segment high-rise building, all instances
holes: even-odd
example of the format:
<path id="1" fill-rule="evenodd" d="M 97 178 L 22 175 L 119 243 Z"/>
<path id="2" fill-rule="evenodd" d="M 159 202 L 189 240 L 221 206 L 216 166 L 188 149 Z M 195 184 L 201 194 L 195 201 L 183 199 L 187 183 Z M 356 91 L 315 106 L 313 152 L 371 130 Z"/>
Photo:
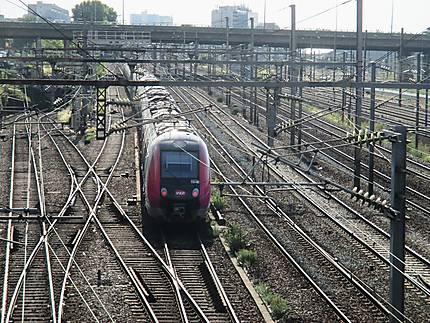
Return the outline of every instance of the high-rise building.
<path id="1" fill-rule="evenodd" d="M 130 23 L 136 25 L 152 25 L 165 26 L 169 26 L 173 25 L 173 18 L 170 16 L 164 16 L 156 14 L 150 14 L 145 11 L 139 14 L 131 14 L 130 17 Z"/>
<path id="2" fill-rule="evenodd" d="M 43 2 L 38 0 L 36 4 L 29 4 L 28 15 L 34 15 L 33 11 L 45 18 L 53 22 L 58 22 L 69 23 L 70 19 L 68 10 L 62 8 L 54 4 L 43 3 Z M 38 17 L 37 18 L 38 20 L 42 20 Z"/>
<path id="3" fill-rule="evenodd" d="M 229 23 L 229 27 L 236 28 L 250 28 L 250 18 L 254 18 L 254 23 L 256 27 L 258 20 L 258 14 L 252 11 L 248 8 L 242 5 L 243 6 L 221 6 L 216 9 L 212 10 L 211 27 L 226 27 L 226 17 L 228 17 Z"/>

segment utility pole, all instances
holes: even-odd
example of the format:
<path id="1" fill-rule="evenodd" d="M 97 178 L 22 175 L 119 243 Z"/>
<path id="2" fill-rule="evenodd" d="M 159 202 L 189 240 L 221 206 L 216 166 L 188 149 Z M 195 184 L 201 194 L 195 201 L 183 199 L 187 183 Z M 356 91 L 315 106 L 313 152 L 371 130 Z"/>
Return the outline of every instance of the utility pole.
<path id="1" fill-rule="evenodd" d="M 274 146 L 274 141 L 275 131 L 274 131 L 276 123 L 277 110 L 280 102 L 280 88 L 276 87 L 274 90 L 273 95 L 272 104 L 270 104 L 270 91 L 269 89 L 265 90 L 267 91 L 266 98 L 266 106 L 267 108 L 266 113 L 267 111 L 266 120 L 267 126 L 268 144 L 269 148 Z"/>
<path id="2" fill-rule="evenodd" d="M 390 242 L 390 303 L 392 307 L 391 312 L 390 323 L 404 322 L 404 281 L 405 259 L 405 208 L 406 199 L 405 195 L 406 189 L 406 151 L 407 131 L 405 126 L 396 126 L 394 130 L 397 136 L 392 139 L 392 160 L 391 183 L 391 205 L 395 212 L 391 219 Z"/>
<path id="3" fill-rule="evenodd" d="M 263 30 L 267 29 L 266 28 L 266 0 L 264 0 L 264 8 L 263 23 Z"/>
<path id="4" fill-rule="evenodd" d="M 335 32 L 334 36 L 333 53 L 333 61 L 336 62 L 337 56 L 337 38 L 338 20 L 338 7 L 337 2 L 336 0 L 336 4 L 335 23 Z M 333 69 L 332 81 L 335 82 L 336 78 L 336 66 L 334 66 Z M 333 94 L 333 102 L 335 102 L 336 98 L 335 89 L 334 87 L 332 88 Z"/>
<path id="5" fill-rule="evenodd" d="M 420 113 L 420 91 L 418 88 L 416 91 L 416 106 L 415 110 L 416 114 L 415 123 L 415 149 L 418 149 L 419 141 L 419 137 L 418 133 L 419 129 Z M 417 70 L 416 83 L 420 83 L 421 81 L 421 53 L 417 53 Z"/>
<path id="6" fill-rule="evenodd" d="M 362 47 L 363 43 L 362 34 L 362 27 L 363 23 L 362 19 L 363 9 L 363 0 L 357 0 L 357 53 L 356 58 L 357 62 L 356 69 L 356 83 L 362 83 L 363 58 Z M 361 164 L 361 150 L 359 145 L 355 143 L 354 152 L 354 187 L 360 188 Z M 356 87 L 356 98 L 355 121 L 355 130 L 358 131 L 361 129 L 361 119 L 362 101 L 363 87 Z"/>
<path id="7" fill-rule="evenodd" d="M 404 47 L 404 30 L 405 29 L 401 28 L 400 43 L 400 45 L 398 57 L 398 66 L 399 70 L 398 77 L 398 81 L 401 82 L 403 81 L 403 67 Z M 402 105 L 402 89 L 399 89 L 399 95 L 398 99 L 399 107 L 403 106 Z"/>
<path id="8" fill-rule="evenodd" d="M 254 93 L 256 93 L 256 88 L 254 87 L 255 88 L 251 88 L 249 102 L 250 100 L 250 120 L 255 126 L 256 118 L 256 114 L 257 112 L 256 107 L 256 103 L 257 102 L 253 101 L 254 96 Z M 250 19 L 251 34 L 250 45 L 249 43 L 250 59 L 251 63 L 254 61 L 254 19 L 252 16 Z M 250 79 L 254 79 L 254 71 L 257 67 L 252 64 L 251 64 L 250 68 Z"/>
<path id="9" fill-rule="evenodd" d="M 345 87 L 342 87 L 342 123 L 344 120 L 345 115 L 346 97 L 346 92 Z M 346 79 L 346 58 L 346 54 L 348 54 L 344 51 L 342 56 L 343 62 L 342 70 L 343 78 L 344 79 Z"/>
<path id="10" fill-rule="evenodd" d="M 373 195 L 374 187 L 374 143 L 372 142 L 369 147 L 368 164 L 369 173 L 368 176 L 368 188 L 369 196 Z M 376 97 L 376 93 L 375 88 L 371 88 L 370 105 L 369 128 L 369 132 L 372 133 L 375 131 L 375 109 L 376 103 L 375 101 Z M 371 82 L 376 82 L 376 63 L 371 61 Z"/>
<path id="11" fill-rule="evenodd" d="M 228 62 L 230 60 L 230 56 L 229 47 L 230 46 L 229 41 L 229 17 L 225 17 L 226 29 L 226 57 Z M 229 106 L 231 105 L 231 97 L 230 88 L 229 88 L 227 89 L 226 90 L 226 105 Z M 230 74 L 230 69 L 229 64 L 226 64 L 226 74 Z"/>
<path id="12" fill-rule="evenodd" d="M 301 120 L 303 116 L 303 103 L 302 99 L 303 93 L 303 88 L 304 87 L 300 86 L 298 91 L 298 95 L 300 99 L 298 105 L 299 103 L 298 112 L 298 119 Z M 301 125 L 297 125 L 297 143 L 299 146 L 299 150 L 303 149 L 302 148 L 301 146 L 302 142 L 302 132 Z M 299 81 L 302 82 L 303 80 L 303 65 L 300 65 L 299 74 Z M 302 58 L 300 54 L 300 62 L 302 62 Z"/>
<path id="13" fill-rule="evenodd" d="M 125 25 L 125 0 L 122 0 L 122 21 L 123 19 L 122 24 Z"/>
<path id="14" fill-rule="evenodd" d="M 296 57 L 296 19 L 295 4 L 290 5 L 291 11 L 291 27 L 290 50 L 291 64 L 290 69 L 290 81 L 297 81 L 295 61 Z M 296 118 L 296 104 L 295 99 L 291 100 L 291 105 L 290 118 L 291 122 L 294 122 Z M 294 146 L 295 142 L 295 128 L 293 125 L 290 132 L 290 145 Z M 294 98 L 296 95 L 296 87 L 291 85 L 291 96 Z"/>

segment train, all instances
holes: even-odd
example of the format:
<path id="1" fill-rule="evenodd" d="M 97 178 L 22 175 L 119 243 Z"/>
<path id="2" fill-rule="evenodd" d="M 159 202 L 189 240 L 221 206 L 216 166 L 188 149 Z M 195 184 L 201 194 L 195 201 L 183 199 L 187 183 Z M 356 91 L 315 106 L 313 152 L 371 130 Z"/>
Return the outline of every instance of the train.
<path id="1" fill-rule="evenodd" d="M 186 118 L 182 115 L 179 107 L 169 92 L 163 87 L 159 86 L 137 87 L 135 95 L 140 103 L 139 107 L 143 120 L 154 120 L 142 126 L 142 139 L 143 187 L 145 199 L 145 212 L 150 218 L 163 222 L 203 222 L 207 217 L 211 194 L 209 156 L 207 147 Z M 155 76 L 146 72 L 144 68 L 138 68 L 134 74 L 135 78 L 141 80 L 156 80 Z"/>

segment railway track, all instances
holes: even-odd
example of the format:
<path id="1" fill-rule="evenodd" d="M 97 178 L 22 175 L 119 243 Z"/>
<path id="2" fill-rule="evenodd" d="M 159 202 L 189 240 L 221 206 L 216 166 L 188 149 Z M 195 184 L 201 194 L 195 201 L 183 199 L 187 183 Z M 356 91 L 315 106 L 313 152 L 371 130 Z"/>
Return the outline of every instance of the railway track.
<path id="1" fill-rule="evenodd" d="M 103 166 L 99 159 L 96 171 L 81 154 L 81 159 L 85 161 L 97 184 L 98 192 L 95 198 L 94 205 L 100 207 L 91 207 L 90 200 L 86 198 L 86 194 L 81 192 L 82 198 L 90 212 L 87 221 L 75 237 L 74 248 L 71 252 L 71 257 L 66 268 L 66 272 L 71 272 L 72 265 L 78 258 L 74 258 L 77 254 L 78 246 L 85 241 L 85 232 L 91 232 L 91 230 L 97 230 L 107 246 L 115 256 L 117 263 L 126 275 L 128 281 L 134 286 L 134 299 L 129 294 L 124 296 L 131 309 L 134 318 L 143 321 L 165 321 L 171 322 L 181 318 L 178 314 L 171 316 L 167 313 L 175 313 L 175 293 L 166 287 L 176 282 L 181 292 L 192 305 L 203 321 L 207 321 L 204 314 L 188 292 L 183 284 L 173 276 L 168 267 L 156 254 L 156 252 L 138 229 L 132 219 L 127 215 L 106 185 L 115 171 L 115 166 Z M 67 288 L 71 287 L 63 279 L 59 307 L 59 321 L 66 313 L 63 305 Z M 108 173 L 109 175 L 105 182 L 101 180 L 99 174 Z M 124 142 L 124 134 L 120 135 L 122 148 Z M 96 312 L 89 312 L 97 319 Z M 105 194 L 103 203 L 98 204 Z M 134 248 L 130 249 L 130 244 L 134 244 Z M 94 220 L 94 226 L 89 222 Z M 136 250 L 141 250 L 141 253 L 136 253 Z M 165 279 L 160 279 L 164 273 Z M 106 315 L 111 319 L 107 310 Z M 74 310 L 72 305 L 69 311 Z M 113 267 L 111 263 L 107 265 Z"/>
<path id="2" fill-rule="evenodd" d="M 247 201 L 239 195 L 233 187 L 232 190 L 239 199 L 243 205 L 276 246 L 288 260 L 295 264 L 295 266 L 329 305 L 333 308 L 335 312 L 342 320 L 349 321 L 348 315 L 355 316 L 351 312 L 351 308 L 349 308 L 349 312 L 347 315 L 347 309 L 339 306 L 339 298 L 334 302 L 335 295 L 329 295 L 320 287 L 321 281 L 317 282 L 307 272 L 294 258 L 291 254 L 291 250 L 287 250 L 287 249 L 272 232 L 254 212 L 253 209 Z M 227 163 L 230 163 L 235 166 L 237 174 L 244 177 L 244 181 L 246 179 L 247 171 L 243 170 L 232 156 L 224 149 L 222 144 L 218 142 L 215 136 L 211 133 L 207 127 L 204 127 L 206 131 L 217 144 L 219 152 L 218 153 L 228 159 Z M 301 243 L 303 247 L 306 247 L 305 251 L 301 253 L 303 255 L 307 254 L 310 255 L 310 253 L 306 251 L 313 250 L 311 245 L 309 245 L 309 240 L 306 239 L 306 235 L 302 235 L 303 233 L 298 233 L 294 227 L 291 227 L 290 234 L 298 234 L 302 238 Z M 315 264 L 318 262 L 320 266 L 326 265 L 327 270 L 331 267 L 330 263 L 326 263 L 327 259 L 318 258 L 318 261 L 313 263 Z M 227 181 L 227 178 L 219 168 L 216 163 L 214 163 L 217 172 L 222 176 L 224 181 Z M 278 208 L 268 207 L 274 214 L 278 214 L 280 211 Z M 316 249 L 314 256 L 319 255 L 318 250 L 322 249 Z M 358 306 L 354 309 L 360 311 L 360 306 Z M 268 197 L 263 194 L 262 193 L 261 198 Z M 344 284 L 348 285 L 348 281 L 343 281 Z M 199 123 L 203 126 L 203 123 L 200 119 Z M 377 316 L 380 320 L 384 316 Z M 341 275 L 336 278 L 342 279 Z M 183 102 L 187 102 L 185 97 Z M 351 294 L 349 297 L 353 297 Z"/>
<path id="3" fill-rule="evenodd" d="M 27 219 L 20 221 L 9 219 L 7 225 L 7 242 L 2 263 L 2 277 L 3 284 L 1 322 L 7 322 L 11 319 L 31 322 L 51 320 L 52 295 L 51 290 L 52 284 L 48 251 L 47 246 L 34 255 L 32 267 L 26 271 L 26 264 L 34 247 L 46 229 L 46 221 L 39 221 L 34 215 L 43 214 L 44 210 L 41 204 L 41 193 L 32 143 L 32 126 L 25 123 L 32 120 L 24 115 L 18 118 L 26 120 L 22 124 L 13 125 L 11 173 L 9 209 L 22 209 L 18 212 Z M 16 216 L 16 212 L 10 212 L 9 217 Z M 21 274 L 24 278 L 19 285 Z"/>
<path id="4" fill-rule="evenodd" d="M 161 234 L 163 249 L 163 255 L 177 277 L 182 281 L 196 301 L 201 307 L 210 322 L 239 322 L 231 303 L 217 275 L 211 260 L 204 244 L 199 235 L 199 229 L 195 226 L 179 228 L 180 230 L 176 227 L 162 230 Z M 182 314 L 184 321 L 195 322 L 199 322 L 200 318 L 191 311 L 190 306 L 187 302 L 182 302 Z"/>
<path id="5" fill-rule="evenodd" d="M 319 149 L 318 154 L 324 157 L 328 162 L 336 167 L 340 167 L 348 174 L 354 174 L 353 165 L 354 160 L 351 150 L 346 147 L 335 147 L 335 144 L 328 142 L 334 138 L 341 140 L 347 135 L 347 131 L 320 118 L 316 120 L 310 120 L 305 123 L 305 126 L 312 126 L 308 129 L 302 129 L 302 136 L 308 140 L 302 140 L 302 144 L 307 146 L 312 149 Z M 430 214 L 430 208 L 427 206 L 430 202 L 430 197 L 428 193 L 426 195 L 427 187 L 422 182 L 430 179 L 430 167 L 424 164 L 419 163 L 409 157 L 407 170 L 409 175 L 414 181 L 414 186 L 408 185 L 407 188 L 408 195 L 407 202 L 408 205 L 422 212 L 422 216 L 428 217 Z M 390 175 L 388 171 L 391 151 L 383 146 L 375 145 L 375 149 L 378 153 L 374 153 L 377 163 L 374 171 L 375 179 L 379 179 L 380 182 L 376 181 L 374 183 L 375 187 L 387 193 L 389 192 L 390 179 Z M 277 118 L 281 122 L 288 122 L 290 113 L 285 104 L 281 104 Z M 264 118 L 265 109 L 262 105 L 257 104 L 260 116 Z M 368 165 L 362 161 L 361 166 L 363 170 L 368 170 Z M 241 103 L 241 94 L 232 93 Z M 303 117 L 308 118 L 312 117 L 310 113 L 303 112 Z M 369 179 L 362 173 L 360 177 L 365 181 Z M 367 156 L 363 155 L 362 160 L 366 160 Z M 260 95 L 259 100 L 263 100 Z"/>
<path id="6" fill-rule="evenodd" d="M 416 260 L 409 259 L 410 263 L 411 267 L 410 267 L 408 268 L 412 269 L 411 266 L 412 267 L 416 268 L 409 272 L 410 273 L 414 272 L 414 270 L 419 270 L 420 266 L 424 266 L 424 270 L 420 273 L 424 275 L 428 274 L 428 266 L 426 262 L 423 263 L 423 260 L 419 258 L 416 258 L 413 254 L 409 256 L 411 256 Z M 243 142 L 236 138 L 237 141 L 239 146 L 243 147 Z M 426 291 L 426 289 L 421 290 L 420 288 L 418 291 L 418 293 L 422 293 L 424 291 L 422 290 Z M 417 292 L 417 287 L 415 284 L 414 289 L 415 287 L 415 292 Z M 355 231 L 351 231 L 347 232 L 348 236 L 350 233 Z M 371 237 L 370 239 L 370 241 L 371 239 L 374 244 L 375 242 Z M 387 250 L 385 246 L 385 256 L 386 254 L 386 250 Z M 254 138 L 254 140 L 257 140 L 259 138 Z M 379 241 L 375 244 L 379 245 Z M 217 104 L 215 103 L 211 102 L 215 105 Z M 222 124 L 222 122 L 219 122 L 219 124 Z M 416 279 L 419 276 L 415 276 Z M 285 181 L 285 177 L 283 177 L 284 179 Z M 416 263 L 417 261 L 419 264 Z M 339 221 L 339 220 L 340 219 L 336 220 Z M 375 252 L 375 251 L 376 250 L 372 251 Z"/>

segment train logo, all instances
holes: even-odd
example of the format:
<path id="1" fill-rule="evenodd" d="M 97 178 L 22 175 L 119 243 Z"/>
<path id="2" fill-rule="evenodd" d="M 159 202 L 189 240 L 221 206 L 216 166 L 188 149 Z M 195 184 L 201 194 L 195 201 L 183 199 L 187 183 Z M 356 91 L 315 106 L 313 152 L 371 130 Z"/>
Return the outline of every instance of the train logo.
<path id="1" fill-rule="evenodd" d="M 175 192 L 175 196 L 178 197 L 185 197 L 187 192 L 183 190 L 178 190 L 178 188 Z"/>

